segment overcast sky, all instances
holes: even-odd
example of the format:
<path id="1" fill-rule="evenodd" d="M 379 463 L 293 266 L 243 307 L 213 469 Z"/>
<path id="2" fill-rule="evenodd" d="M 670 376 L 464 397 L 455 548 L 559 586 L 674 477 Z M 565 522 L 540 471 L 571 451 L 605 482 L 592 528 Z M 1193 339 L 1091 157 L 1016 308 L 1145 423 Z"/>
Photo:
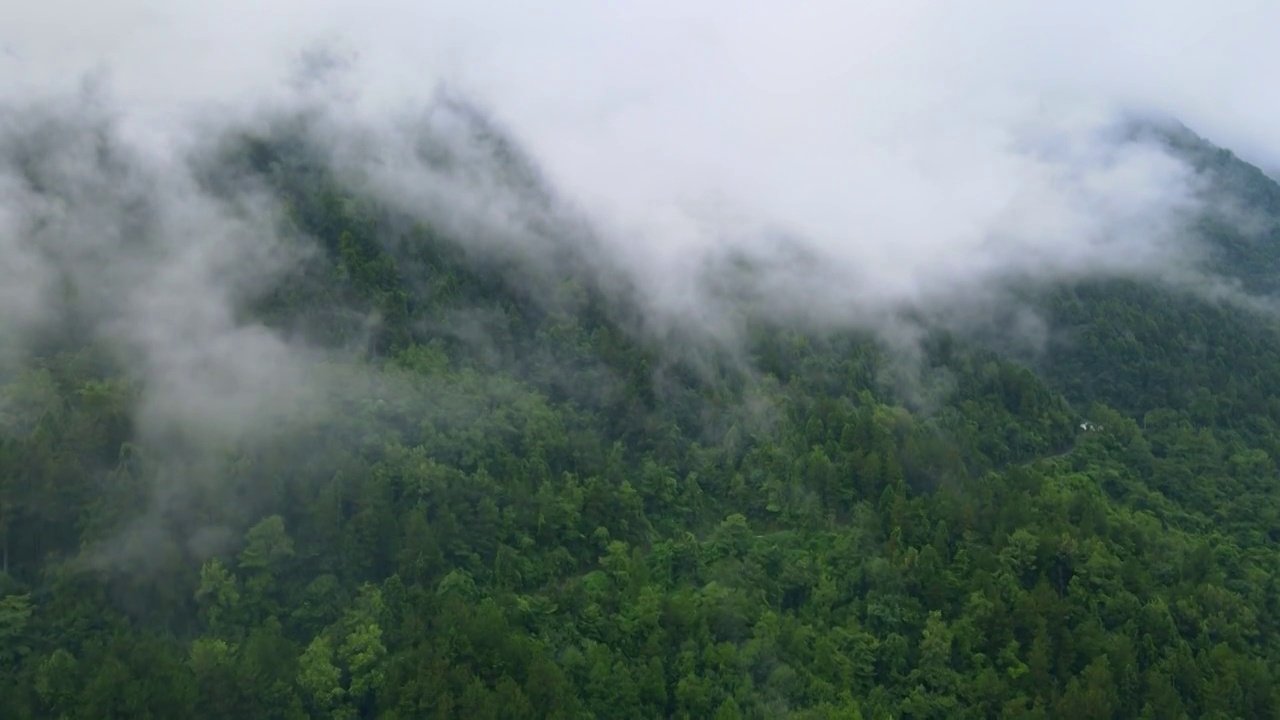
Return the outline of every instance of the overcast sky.
<path id="1" fill-rule="evenodd" d="M 0 92 L 10 98 L 72 88 L 88 70 L 106 71 L 125 118 L 182 127 L 173 117 L 207 112 L 208 103 L 238 108 L 278 95 L 297 55 L 320 41 L 358 58 L 342 112 L 375 116 L 426 101 L 442 81 L 478 98 L 526 145 L 564 194 L 587 210 L 659 283 L 658 294 L 692 293 L 672 270 L 693 250 L 744 242 L 768 225 L 804 237 L 830 260 L 841 302 L 911 298 L 960 278 L 979 286 L 998 273 L 1074 273 L 1147 267 L 1166 255 L 1172 233 L 1167 221 L 1194 189 L 1183 168 L 1149 147 L 1118 150 L 1106 142 L 1106 130 L 1124 111 L 1167 114 L 1265 168 L 1280 167 L 1280 98 L 1271 81 L 1280 63 L 1280 2 L 944 2 L 799 0 L 778 3 L 562 0 L 556 3 L 380 0 L 48 1 L 9 4 L 0 16 Z"/>
<path id="2" fill-rule="evenodd" d="M 937 123 L 924 116 L 942 108 L 969 112 L 996 102 L 1021 104 L 1067 95 L 1145 105 L 1174 113 L 1214 139 L 1273 164 L 1280 160 L 1275 124 L 1280 97 L 1270 90 L 1272 69 L 1280 66 L 1280 47 L 1274 41 L 1280 5 L 1262 0 L 1208 3 L 1168 0 L 1062 3 L 789 0 L 785 2 L 614 2 L 563 0 L 541 8 L 520 2 L 369 0 L 227 0 L 215 4 L 188 0 L 115 0 L 105 3 L 49 0 L 37 3 L 7 3 L 0 28 L 4 87 L 65 85 L 93 66 L 111 67 L 121 95 L 179 102 L 270 90 L 283 73 L 283 61 L 318 39 L 344 38 L 365 57 L 367 81 L 400 99 L 443 78 L 468 83 L 551 151 L 580 131 L 625 133 L 642 118 L 669 121 L 662 131 L 651 130 L 649 140 L 706 133 L 706 128 L 753 126 L 757 134 L 824 132 L 803 119 L 818 113 L 833 114 L 867 129 L 895 127 L 904 120 Z"/>

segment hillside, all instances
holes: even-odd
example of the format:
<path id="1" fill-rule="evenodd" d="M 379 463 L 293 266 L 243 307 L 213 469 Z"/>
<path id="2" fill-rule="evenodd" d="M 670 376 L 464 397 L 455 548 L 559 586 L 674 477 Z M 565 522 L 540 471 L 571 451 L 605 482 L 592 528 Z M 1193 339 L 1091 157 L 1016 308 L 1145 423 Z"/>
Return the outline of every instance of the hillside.
<path id="1" fill-rule="evenodd" d="M 321 249 L 236 305 L 236 313 L 325 354 L 306 371 L 323 398 L 259 426 L 152 426 L 146 373 L 114 351 L 110 335 L 86 333 L 83 306 L 46 325 L 27 357 L 0 379 L 0 717 L 125 718 L 1181 718 L 1280 717 L 1280 399 L 1280 335 L 1272 317 L 1217 299 L 1125 279 L 1032 289 L 1028 301 L 1052 329 L 1044 352 L 1020 357 L 979 336 L 930 327 L 917 368 L 867 333 L 819 335 L 753 321 L 741 356 L 649 333 L 629 289 L 595 266 L 576 241 L 537 249 L 542 264 L 494 254 L 348 186 L 304 133 L 289 128 L 230 138 L 204 161 L 209 190 L 235 200 L 239 187 L 263 187 L 286 209 L 284 222 Z M 1275 223 L 1258 235 L 1206 218 L 1214 270 L 1255 293 L 1273 291 L 1280 269 Z M 1255 218 L 1280 223 L 1280 185 L 1192 135 L 1179 145 Z M 489 168 L 534 208 L 551 203 L 516 150 L 494 139 Z M 32 192 L 49 192 L 33 160 Z"/>

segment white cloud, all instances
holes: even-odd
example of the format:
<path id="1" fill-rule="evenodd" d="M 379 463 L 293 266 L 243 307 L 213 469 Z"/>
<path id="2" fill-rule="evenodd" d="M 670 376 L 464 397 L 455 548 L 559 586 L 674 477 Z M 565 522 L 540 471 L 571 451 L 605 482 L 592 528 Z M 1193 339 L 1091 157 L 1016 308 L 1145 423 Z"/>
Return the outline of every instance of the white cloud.
<path id="1" fill-rule="evenodd" d="M 329 111 L 318 127 L 337 165 L 381 197 L 489 248 L 518 244 L 524 260 L 551 247 L 539 226 L 563 227 L 564 218 L 480 172 L 442 172 L 415 159 L 412 121 L 444 84 L 480 101 L 528 150 L 570 206 L 591 218 L 605 252 L 589 259 L 630 275 L 659 323 L 675 319 L 732 340 L 735 314 L 714 301 L 723 283 L 706 272 L 744 256 L 758 263 L 748 294 L 770 313 L 829 324 L 876 324 L 899 348 L 912 346 L 920 328 L 893 321 L 898 310 L 921 305 L 953 318 L 994 317 L 1004 286 L 1015 280 L 1158 274 L 1223 294 L 1232 288 L 1185 272 L 1193 253 L 1179 223 L 1198 186 L 1186 167 L 1150 144 L 1117 142 L 1117 122 L 1127 111 L 1170 116 L 1267 167 L 1280 167 L 1280 95 L 1269 92 L 1270 72 L 1280 65 L 1280 4 L 1237 0 L 1207 3 L 1137 1 L 1061 3 L 792 0 L 760 3 L 566 0 L 550 4 L 461 0 L 222 0 L 119 0 L 105 4 L 46 0 L 11 4 L 0 15 L 0 364 L 9 362 L 24 333 L 57 313 L 60 282 L 77 287 L 75 308 L 146 383 L 139 430 L 170 444 L 174 468 L 190 466 L 181 438 L 214 444 L 273 434 L 282 416 L 312 417 L 335 382 L 323 378 L 324 356 L 241 316 L 243 295 L 289 268 L 297 244 L 277 231 L 268 198 L 246 189 L 240 212 L 209 196 L 192 179 L 183 149 L 238 121 L 255 122 L 262 107 L 320 103 Z M 352 71 L 323 86 L 290 83 L 299 58 L 319 43 L 355 60 Z M 107 78 L 109 106 L 75 100 L 86 74 Z M 1040 319 L 1014 309 L 1008 333 L 1043 338 Z M 182 495 L 190 482 L 182 469 L 157 490 L 156 508 Z M 36 165 L 45 188 L 32 188 L 22 162 Z M 446 114 L 426 125 L 448 135 Z"/>
<path id="2" fill-rule="evenodd" d="M 700 298 L 698 259 L 729 248 L 766 257 L 773 229 L 798 237 L 820 260 L 828 280 L 820 284 L 776 282 L 783 302 L 838 316 L 853 306 L 886 305 L 990 287 L 1007 276 L 1071 276 L 1085 273 L 1157 271 L 1181 248 L 1175 221 L 1191 190 L 1185 169 L 1148 147 L 1117 148 L 1106 134 L 1124 110 L 1167 114 L 1267 165 L 1280 164 L 1280 97 L 1266 91 L 1269 69 L 1280 66 L 1280 48 L 1268 36 L 1280 23 L 1280 5 L 1262 2 L 1090 2 L 1069 4 L 797 1 L 754 3 L 531 3 L 441 1 L 152 3 L 134 0 L 95 10 L 62 0 L 24 5 L 8 14 L 0 39 L 11 51 L 0 89 L 32 92 L 70 86 L 86 68 L 105 68 L 138 137 L 154 139 L 156 129 L 191 132 L 180 116 L 280 100 L 291 59 L 315 42 L 337 41 L 359 59 L 337 112 L 352 121 L 383 122 L 388 111 L 425 103 L 442 81 L 480 99 L 525 143 L 563 194 L 593 218 L 657 303 L 686 313 Z"/>

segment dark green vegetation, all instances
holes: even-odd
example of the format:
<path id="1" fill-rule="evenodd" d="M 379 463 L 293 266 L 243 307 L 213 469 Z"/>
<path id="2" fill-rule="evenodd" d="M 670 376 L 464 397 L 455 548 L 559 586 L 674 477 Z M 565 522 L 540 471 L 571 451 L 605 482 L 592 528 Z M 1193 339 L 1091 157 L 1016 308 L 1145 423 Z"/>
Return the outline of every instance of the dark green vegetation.
<path id="1" fill-rule="evenodd" d="M 1039 302 L 1056 335 L 1047 354 L 1021 365 L 965 338 L 936 331 L 925 341 L 927 402 L 894 379 L 900 363 L 865 336 L 812 337 L 762 325 L 751 332 L 752 374 L 711 353 L 678 352 L 634 330 L 624 297 L 569 262 L 557 278 L 489 261 L 349 194 L 287 144 L 263 141 L 243 146 L 243 172 L 263 176 L 286 202 L 292 220 L 327 250 L 246 310 L 316 344 L 361 349 L 327 365 L 336 411 L 265 442 L 214 448 L 177 483 L 173 448 L 138 438 L 134 420 L 144 380 L 93 343 L 54 334 L 26 368 L 0 385 L 0 718 L 131 718 L 1193 718 L 1280 717 L 1280 399 L 1280 335 L 1264 317 L 1141 284 L 1115 281 L 1047 289 Z M 1204 156 L 1254 188 L 1256 207 L 1274 213 L 1278 188 L 1227 156 Z M 1217 228 L 1226 264 L 1280 254 Z M 145 546 L 144 561 L 101 562 L 124 543 Z M 182 502 L 155 502 L 156 487 L 180 487 Z M 370 334 L 360 320 L 372 311 L 383 320 Z M 200 528 L 229 528 L 223 543 Z"/>

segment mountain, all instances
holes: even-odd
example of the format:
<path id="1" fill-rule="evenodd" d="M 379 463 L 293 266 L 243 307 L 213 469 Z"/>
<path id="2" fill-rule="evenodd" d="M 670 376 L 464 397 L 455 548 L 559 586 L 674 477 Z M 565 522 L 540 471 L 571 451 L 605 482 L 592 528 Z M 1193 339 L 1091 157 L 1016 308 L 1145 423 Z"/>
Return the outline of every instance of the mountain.
<path id="1" fill-rule="evenodd" d="M 497 130 L 465 108 L 456 111 L 485 153 L 456 156 L 426 133 L 417 146 L 435 176 L 488 184 L 520 206 L 546 243 L 503 254 L 484 238 L 507 226 L 463 224 L 443 204 L 425 221 L 343 168 L 305 118 L 223 138 L 193 163 L 204 193 L 248 214 L 250 187 L 279 205 L 284 270 L 234 294 L 231 353 L 285 347 L 224 367 L 196 329 L 183 336 L 214 369 L 169 383 L 155 346 L 124 343 L 129 326 L 101 322 L 90 291 L 123 292 L 63 263 L 65 311 L 46 321 L 0 382 L 0 717 L 35 717 L 1074 718 L 1276 717 L 1280 703 L 1280 400 L 1280 333 L 1266 303 L 1279 276 L 1280 184 L 1182 128 L 1160 133 L 1210 180 L 1211 211 L 1195 227 L 1210 247 L 1201 270 L 1232 293 L 1132 279 L 1101 279 L 1028 288 L 1024 300 L 1050 331 L 1039 352 L 1012 351 L 989 333 L 922 324 L 918 352 L 908 359 L 870 332 L 817 333 L 748 318 L 738 349 L 654 329 L 631 287 L 592 253 L 592 239 Z M 141 185 L 108 219 L 134 230 L 115 252 L 132 252 L 162 226 Z M 58 197 L 63 164 L 27 158 L 22 166 L 31 198 Z M 221 367 L 266 373 L 271 403 L 247 405 Z M 187 387 L 193 377 L 229 384 L 202 396 Z M 172 267 L 157 259 L 133 284 Z M 106 162 L 105 178 L 130 174 Z"/>

